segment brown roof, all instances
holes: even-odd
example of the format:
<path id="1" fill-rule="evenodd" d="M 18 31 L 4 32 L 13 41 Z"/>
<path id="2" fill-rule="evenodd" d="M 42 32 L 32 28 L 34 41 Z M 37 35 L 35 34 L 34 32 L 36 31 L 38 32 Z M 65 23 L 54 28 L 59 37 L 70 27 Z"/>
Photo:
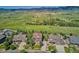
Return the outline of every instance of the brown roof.
<path id="1" fill-rule="evenodd" d="M 36 41 L 41 41 L 42 39 L 42 33 L 38 32 L 34 32 L 33 35 L 33 40 Z"/>
<path id="2" fill-rule="evenodd" d="M 33 38 L 38 39 L 42 39 L 42 34 L 40 32 L 36 32 L 34 33 L 33 34 Z"/>

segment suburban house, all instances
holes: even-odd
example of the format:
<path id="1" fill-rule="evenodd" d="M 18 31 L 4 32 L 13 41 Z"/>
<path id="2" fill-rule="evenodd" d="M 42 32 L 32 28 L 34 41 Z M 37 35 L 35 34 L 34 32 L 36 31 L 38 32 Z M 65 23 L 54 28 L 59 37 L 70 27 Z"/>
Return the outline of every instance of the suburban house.
<path id="1" fill-rule="evenodd" d="M 70 44 L 72 44 L 79 45 L 79 37 L 74 36 L 70 36 L 69 39 Z"/>
<path id="2" fill-rule="evenodd" d="M 35 43 L 39 42 L 37 43 L 42 43 L 42 33 L 38 32 L 34 32 L 33 35 L 33 40 Z"/>
<path id="3" fill-rule="evenodd" d="M 56 35 L 50 34 L 48 39 L 49 43 L 53 43 L 59 45 L 64 45 L 64 41 L 62 37 L 58 35 Z"/>
<path id="4" fill-rule="evenodd" d="M 6 34 L 5 36 L 4 33 L 1 29 L 0 34 L 0 44 L 4 42 L 6 38 Z"/>
<path id="5" fill-rule="evenodd" d="M 2 34 L 0 34 L 0 44 L 4 42 L 6 38 L 6 36 Z"/>
<path id="6" fill-rule="evenodd" d="M 27 38 L 26 39 L 26 34 L 23 34 L 22 32 L 18 33 L 20 34 L 14 35 L 13 40 L 14 43 L 18 44 L 22 42 L 26 42 Z"/>
<path id="7" fill-rule="evenodd" d="M 58 53 L 62 52 L 60 53 L 62 53 L 66 52 L 64 50 L 64 45 L 65 45 L 63 37 L 60 35 L 50 34 L 48 39 L 49 43 L 51 43 L 56 44 L 56 48 Z"/>
<path id="8" fill-rule="evenodd" d="M 6 36 L 7 37 L 12 35 L 13 33 L 13 31 L 9 29 L 4 29 L 3 32 Z"/>

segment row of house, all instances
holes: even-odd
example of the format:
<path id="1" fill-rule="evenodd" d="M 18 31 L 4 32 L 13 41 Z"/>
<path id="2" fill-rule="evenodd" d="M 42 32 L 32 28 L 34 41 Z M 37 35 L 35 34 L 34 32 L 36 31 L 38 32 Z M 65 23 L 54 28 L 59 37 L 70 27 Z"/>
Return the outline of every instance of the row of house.
<path id="1" fill-rule="evenodd" d="M 59 35 L 49 34 L 48 40 L 51 44 L 52 43 L 59 45 L 64 45 L 65 44 L 64 41 L 63 37 Z M 14 35 L 13 40 L 13 42 L 22 42 L 27 40 L 26 35 L 26 33 L 21 33 L 23 32 L 20 33 L 16 35 Z M 0 31 L 0 43 L 2 40 L 3 42 L 5 38 L 11 35 L 12 35 L 13 31 L 12 33 L 12 30 L 8 29 L 4 29 L 3 31 Z M 33 40 L 36 44 L 36 42 L 41 43 L 43 41 L 42 37 L 42 33 L 38 32 L 34 32 L 33 35 Z M 79 37 L 74 36 L 70 36 L 68 39 L 69 43 L 72 44 L 79 45 Z"/>
<path id="2" fill-rule="evenodd" d="M 0 33 L 0 44 L 4 42 L 9 35 L 10 37 L 13 33 L 13 31 L 9 29 L 3 29 L 5 30 L 1 30 Z"/>
<path id="3" fill-rule="evenodd" d="M 63 37 L 61 35 L 57 35 L 49 34 L 49 35 L 48 39 L 49 43 L 53 43 L 59 45 L 64 45 L 65 43 Z M 42 37 L 42 33 L 38 32 L 34 32 L 33 35 L 33 40 L 36 44 L 36 42 L 41 43 L 43 41 Z M 79 45 L 79 37 L 73 36 L 71 36 L 68 38 L 69 44 L 72 44 Z M 19 39 L 19 41 L 23 41 L 28 40 L 24 38 L 26 38 L 26 34 L 19 33 L 16 37 L 15 35 L 13 41 L 17 41 L 17 43 Z M 18 39 L 17 40 L 17 38 L 18 38 Z"/>
<path id="4" fill-rule="evenodd" d="M 56 44 L 56 45 L 59 51 L 60 50 L 60 52 L 63 51 L 61 52 L 65 51 L 60 49 L 62 48 L 64 49 L 64 45 L 66 44 L 70 44 L 79 45 L 79 37 L 74 36 L 70 36 L 70 37 L 66 39 L 69 40 L 65 42 L 63 37 L 61 35 L 49 34 L 48 39 L 48 43 L 55 44 Z M 28 33 L 23 33 L 21 32 L 17 34 L 13 36 L 13 37 L 12 41 L 17 44 L 22 44 L 20 45 L 22 48 L 23 44 L 24 46 L 27 40 L 27 35 L 26 34 Z M 43 50 L 45 48 L 46 48 L 47 44 L 42 38 L 43 38 L 42 33 L 38 32 L 34 32 L 32 38 L 35 44 L 36 43 L 43 44 L 43 48 L 44 46 Z M 8 29 L 6 29 L 0 32 L 0 43 L 3 43 L 5 41 L 5 37 L 6 38 L 11 35 L 12 35 L 13 31 L 12 33 L 12 30 Z M 59 48 L 60 46 L 61 48 Z M 24 44 L 24 42 L 25 42 L 25 43 Z M 45 49 L 45 50 L 46 50 L 46 49 Z"/>

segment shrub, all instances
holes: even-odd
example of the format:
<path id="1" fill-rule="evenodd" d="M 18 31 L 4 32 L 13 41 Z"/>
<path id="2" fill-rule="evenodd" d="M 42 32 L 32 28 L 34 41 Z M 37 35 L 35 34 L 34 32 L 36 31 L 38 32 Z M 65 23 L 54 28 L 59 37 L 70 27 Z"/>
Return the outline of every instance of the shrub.
<path id="1" fill-rule="evenodd" d="M 65 47 L 65 52 L 70 53 L 76 53 L 77 51 L 76 47 L 74 45 L 70 45 L 67 47 Z"/>
<path id="2" fill-rule="evenodd" d="M 5 50 L 9 50 L 10 47 L 8 42 L 6 42 L 8 41 L 4 42 L 3 46 L 4 44 L 4 47 Z"/>
<path id="3" fill-rule="evenodd" d="M 77 50 L 75 46 L 73 45 L 69 45 L 69 51 L 73 53 L 77 52 Z"/>
<path id="4" fill-rule="evenodd" d="M 70 50 L 66 47 L 64 47 L 65 52 L 68 53 L 69 51 Z"/>
<path id="5" fill-rule="evenodd" d="M 39 43 L 37 43 L 34 45 L 34 49 L 39 50 L 40 50 L 41 46 Z"/>
<path id="6" fill-rule="evenodd" d="M 49 44 L 48 49 L 51 53 L 55 53 L 56 51 L 56 47 L 52 45 L 50 45 Z"/>
<path id="7" fill-rule="evenodd" d="M 3 49 L 4 47 L 2 43 L 0 46 L 0 49 Z"/>
<path id="8" fill-rule="evenodd" d="M 15 50 L 16 48 L 16 46 L 14 45 L 10 45 L 10 49 Z"/>
<path id="9" fill-rule="evenodd" d="M 46 41 L 48 41 L 48 34 L 43 34 L 43 39 Z"/>
<path id="10" fill-rule="evenodd" d="M 69 37 L 65 35 L 63 38 L 63 39 L 67 39 Z"/>
<path id="11" fill-rule="evenodd" d="M 28 52 L 24 49 L 19 52 L 23 53 L 27 53 Z"/>
<path id="12" fill-rule="evenodd" d="M 65 36 L 65 34 L 61 32 L 60 35 Z"/>

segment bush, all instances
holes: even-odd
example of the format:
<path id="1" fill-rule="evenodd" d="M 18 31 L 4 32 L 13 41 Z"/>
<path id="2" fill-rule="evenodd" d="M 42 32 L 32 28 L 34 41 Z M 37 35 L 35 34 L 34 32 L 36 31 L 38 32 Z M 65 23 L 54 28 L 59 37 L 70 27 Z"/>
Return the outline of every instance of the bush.
<path id="1" fill-rule="evenodd" d="M 65 52 L 70 53 L 76 53 L 77 51 L 76 47 L 74 45 L 70 45 L 67 47 L 65 47 Z"/>
<path id="2" fill-rule="evenodd" d="M 48 41 L 48 34 L 43 34 L 43 39 L 46 41 Z"/>
<path id="3" fill-rule="evenodd" d="M 69 51 L 70 50 L 66 47 L 64 47 L 65 52 L 68 53 Z"/>
<path id="4" fill-rule="evenodd" d="M 5 50 L 9 50 L 10 47 L 8 42 L 6 42 L 8 41 L 4 42 L 3 46 L 4 44 L 4 47 Z"/>
<path id="5" fill-rule="evenodd" d="M 51 53 L 55 53 L 56 51 L 56 47 L 52 45 L 50 45 L 49 44 L 48 49 Z"/>
<path id="6" fill-rule="evenodd" d="M 68 37 L 65 35 L 63 39 L 67 39 Z"/>
<path id="7" fill-rule="evenodd" d="M 75 46 L 73 45 L 69 45 L 69 52 L 73 53 L 77 52 L 77 50 Z"/>
<path id="8" fill-rule="evenodd" d="M 1 49 L 5 48 L 4 47 L 1 43 L 0 48 Z"/>
<path id="9" fill-rule="evenodd" d="M 16 48 L 16 46 L 14 45 L 10 45 L 10 49 L 15 50 Z"/>
<path id="10" fill-rule="evenodd" d="M 41 46 L 39 43 L 37 43 L 34 45 L 34 49 L 39 50 L 40 50 Z"/>
<path id="11" fill-rule="evenodd" d="M 60 35 L 65 36 L 65 34 L 61 32 Z"/>
<path id="12" fill-rule="evenodd" d="M 23 53 L 29 53 L 24 49 L 19 52 Z"/>

